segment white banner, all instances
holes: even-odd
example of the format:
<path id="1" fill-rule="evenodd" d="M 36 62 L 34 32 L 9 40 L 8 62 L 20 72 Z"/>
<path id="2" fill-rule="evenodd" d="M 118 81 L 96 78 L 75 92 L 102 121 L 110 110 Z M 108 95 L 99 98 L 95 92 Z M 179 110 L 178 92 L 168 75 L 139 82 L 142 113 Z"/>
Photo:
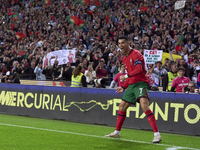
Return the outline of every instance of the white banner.
<path id="1" fill-rule="evenodd" d="M 145 64 L 153 64 L 158 61 L 161 61 L 162 59 L 163 50 L 144 50 L 144 56 Z"/>
<path id="2" fill-rule="evenodd" d="M 46 54 L 43 59 L 43 67 L 46 67 L 48 64 L 48 62 L 52 55 L 54 58 L 51 59 L 51 65 L 53 65 L 56 57 L 57 55 L 57 59 L 59 63 L 57 64 L 60 65 L 67 64 L 68 62 L 73 63 L 75 62 L 75 54 L 76 50 L 72 50 L 69 49 L 65 50 L 60 50 L 51 52 Z"/>
<path id="3" fill-rule="evenodd" d="M 175 10 L 180 9 L 185 7 L 185 1 L 179 1 L 175 2 Z"/>

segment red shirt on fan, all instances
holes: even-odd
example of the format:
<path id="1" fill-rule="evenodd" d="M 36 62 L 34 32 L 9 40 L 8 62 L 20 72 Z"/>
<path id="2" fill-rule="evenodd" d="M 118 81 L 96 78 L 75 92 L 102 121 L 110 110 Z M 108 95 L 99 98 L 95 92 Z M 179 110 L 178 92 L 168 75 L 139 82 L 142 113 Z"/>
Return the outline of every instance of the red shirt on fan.
<path id="1" fill-rule="evenodd" d="M 129 84 L 133 84 L 141 81 L 145 82 L 149 84 L 149 81 L 146 76 L 145 71 L 145 67 L 144 69 L 145 64 L 143 55 L 137 50 L 133 49 L 132 49 L 127 57 L 126 54 L 123 59 L 123 62 L 127 71 L 129 78 L 126 79 L 124 85 L 123 83 L 123 87 L 126 89 L 127 88 Z"/>
<path id="2" fill-rule="evenodd" d="M 173 80 L 172 87 L 176 88 L 176 92 L 182 92 L 182 88 L 187 87 L 189 82 L 190 82 L 190 79 L 187 77 L 182 76 L 184 77 L 180 78 L 182 77 L 177 77 Z"/>
<path id="3" fill-rule="evenodd" d="M 119 73 L 115 76 L 114 81 L 118 83 L 118 87 L 121 87 L 123 85 L 124 81 L 120 80 L 120 76 L 122 75 L 126 75 L 126 73 Z"/>

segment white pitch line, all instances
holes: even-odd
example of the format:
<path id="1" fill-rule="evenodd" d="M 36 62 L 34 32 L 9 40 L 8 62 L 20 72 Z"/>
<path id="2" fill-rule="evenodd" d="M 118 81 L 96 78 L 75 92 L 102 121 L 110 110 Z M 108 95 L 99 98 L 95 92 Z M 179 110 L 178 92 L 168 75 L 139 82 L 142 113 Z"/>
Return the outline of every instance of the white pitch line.
<path id="1" fill-rule="evenodd" d="M 174 148 L 195 150 L 200 150 L 200 149 L 191 148 L 187 147 L 175 146 L 176 145 L 160 144 L 154 144 L 150 142 L 146 142 L 142 141 L 133 140 L 118 138 L 112 138 L 101 136 L 96 135 L 92 135 L 80 133 L 65 131 L 56 130 L 41 128 L 26 126 L 17 125 L 11 124 L 0 123 L 0 125 L 4 126 L 8 126 L 22 128 L 32 129 L 46 131 L 61 133 L 64 133 L 78 135 L 86 136 L 91 137 L 102 138 L 106 139 L 105 138 L 109 139 L 107 138 L 114 140 L 120 140 L 130 142 L 138 143 L 142 143 L 151 145 L 155 145 L 169 147 Z"/>

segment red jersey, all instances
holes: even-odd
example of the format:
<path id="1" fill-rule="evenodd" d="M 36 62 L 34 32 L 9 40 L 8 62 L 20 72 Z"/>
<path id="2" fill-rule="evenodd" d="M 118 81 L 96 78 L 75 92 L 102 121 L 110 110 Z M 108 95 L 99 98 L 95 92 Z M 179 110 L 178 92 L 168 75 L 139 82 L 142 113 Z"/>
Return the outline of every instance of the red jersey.
<path id="1" fill-rule="evenodd" d="M 187 87 L 189 82 L 190 82 L 190 79 L 189 78 L 184 76 L 185 77 L 179 78 L 181 77 L 177 77 L 173 80 L 172 87 L 176 88 L 176 92 L 182 92 L 182 88 Z"/>
<path id="2" fill-rule="evenodd" d="M 141 81 L 145 82 L 149 84 L 149 82 L 146 76 L 145 71 L 145 66 L 144 68 L 145 64 L 143 55 L 137 50 L 133 49 L 132 49 L 127 57 L 126 54 L 123 59 L 123 62 L 128 73 L 129 79 L 128 77 L 123 85 L 123 87 L 126 89 L 127 88 L 129 84 L 133 84 Z"/>

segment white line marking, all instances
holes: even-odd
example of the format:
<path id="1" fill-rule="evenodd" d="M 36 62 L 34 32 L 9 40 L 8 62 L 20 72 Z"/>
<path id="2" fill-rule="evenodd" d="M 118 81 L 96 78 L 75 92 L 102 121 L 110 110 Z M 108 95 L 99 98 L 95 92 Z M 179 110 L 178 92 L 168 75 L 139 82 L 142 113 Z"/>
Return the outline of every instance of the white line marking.
<path id="1" fill-rule="evenodd" d="M 142 141 L 133 140 L 118 138 L 112 138 L 101 136 L 96 135 L 92 135 L 80 133 L 65 131 L 56 130 L 41 128 L 26 126 L 17 125 L 11 124 L 0 123 L 0 125 L 5 126 L 16 127 L 23 128 L 32 129 L 46 131 L 54 132 L 63 133 L 71 134 L 75 135 L 79 135 L 93 137 L 106 139 L 107 138 L 114 140 L 119 140 L 131 142 L 138 143 L 142 143 L 151 145 L 155 145 L 168 147 L 182 149 L 198 150 L 200 150 L 200 149 L 198 149 L 186 147 L 177 146 L 165 144 L 154 144 L 150 142 L 146 142 Z"/>
<path id="2" fill-rule="evenodd" d="M 102 125 L 94 124 L 90 124 L 82 123 L 78 122 L 80 123 L 75 122 L 71 122 L 67 121 L 67 123 L 71 124 L 75 124 L 84 125 L 97 127 L 108 128 L 116 128 L 113 126 L 107 126 L 103 124 Z M 184 134 L 186 135 L 179 133 L 181 134 L 177 133 L 167 133 L 164 131 L 162 132 L 161 130 L 163 136 L 164 133 L 165 135 L 176 136 L 193 137 L 191 138 L 200 138 L 200 136 L 190 135 Z M 144 130 L 132 128 L 130 128 L 126 127 L 128 128 L 123 128 L 123 130 L 132 130 L 142 132 L 153 132 L 150 130 Z"/>

